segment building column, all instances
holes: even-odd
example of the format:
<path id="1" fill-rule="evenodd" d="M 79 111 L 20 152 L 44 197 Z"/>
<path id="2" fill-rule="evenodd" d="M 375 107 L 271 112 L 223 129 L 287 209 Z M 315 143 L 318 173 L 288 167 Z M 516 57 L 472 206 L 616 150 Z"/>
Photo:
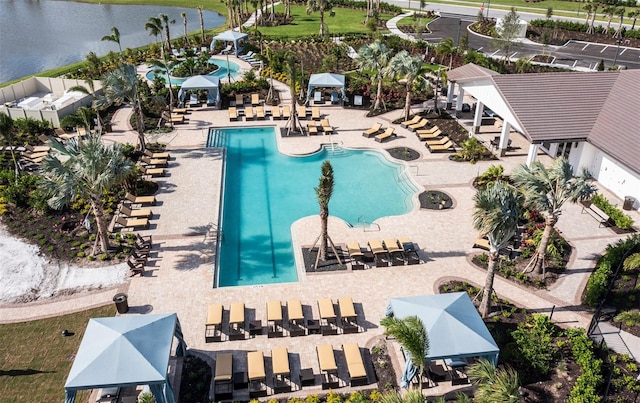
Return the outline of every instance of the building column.
<path id="1" fill-rule="evenodd" d="M 503 121 L 503 123 L 500 140 L 498 148 L 499 148 L 499 154 L 501 157 L 505 156 L 506 152 L 508 148 L 510 129 L 511 131 L 511 126 L 509 122 L 505 121 Z"/>
<path id="2" fill-rule="evenodd" d="M 455 107 L 456 112 L 461 112 L 464 101 L 463 103 L 464 98 L 464 94 L 465 92 L 463 87 L 462 86 L 458 86 L 458 91 L 456 105 L 456 109 Z"/>
<path id="3" fill-rule="evenodd" d="M 447 94 L 446 109 L 448 109 L 448 110 L 452 108 L 453 94 L 454 92 L 455 82 L 449 81 L 448 83 L 447 90 Z"/>
<path id="4" fill-rule="evenodd" d="M 537 156 L 540 145 L 538 144 L 531 144 L 529 148 L 528 153 L 526 164 L 530 167 L 532 163 L 536 161 L 537 160 Z"/>
<path id="5" fill-rule="evenodd" d="M 484 110 L 484 106 L 480 101 L 476 101 L 476 108 L 473 123 L 473 128 L 472 128 L 474 133 L 478 133 L 481 125 L 482 119 L 482 115 Z"/>

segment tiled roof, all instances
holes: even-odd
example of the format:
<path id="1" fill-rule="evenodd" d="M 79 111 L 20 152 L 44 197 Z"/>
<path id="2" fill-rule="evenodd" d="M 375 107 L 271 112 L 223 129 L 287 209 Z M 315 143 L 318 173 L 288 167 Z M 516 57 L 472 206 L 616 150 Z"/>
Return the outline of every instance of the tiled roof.
<path id="1" fill-rule="evenodd" d="M 454 69 L 449 72 L 447 76 L 448 80 L 452 81 L 456 81 L 488 77 L 492 76 L 499 75 L 499 73 L 489 69 L 476 65 L 472 63 L 469 63 L 458 68 Z"/>

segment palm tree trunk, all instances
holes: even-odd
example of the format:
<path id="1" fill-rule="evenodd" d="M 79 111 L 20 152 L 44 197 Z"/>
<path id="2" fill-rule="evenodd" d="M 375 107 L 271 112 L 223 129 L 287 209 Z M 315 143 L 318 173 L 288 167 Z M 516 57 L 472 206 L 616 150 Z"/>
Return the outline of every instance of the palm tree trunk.
<path id="1" fill-rule="evenodd" d="M 109 241 L 107 227 L 104 218 L 105 213 L 100 195 L 96 194 L 90 194 L 90 202 L 93 209 L 95 219 L 98 233 L 98 238 L 101 246 L 101 250 L 103 253 L 107 253 L 109 248 Z"/>
<path id="2" fill-rule="evenodd" d="M 328 247 L 328 214 L 329 216 L 328 209 L 323 208 L 320 213 L 321 225 L 321 234 L 319 248 L 319 259 L 324 262 L 326 259 Z"/>
<path id="3" fill-rule="evenodd" d="M 320 32 L 319 34 L 321 37 L 324 36 L 324 11 L 322 10 L 320 10 Z"/>
<path id="4" fill-rule="evenodd" d="M 380 109 L 381 98 L 382 90 L 383 77 L 382 74 L 378 73 L 379 74 L 378 81 L 378 87 L 376 93 L 376 98 L 373 109 L 376 110 Z"/>
<path id="5" fill-rule="evenodd" d="M 545 258 L 547 249 L 550 239 L 552 231 L 558 219 L 555 215 L 549 213 L 545 221 L 545 228 L 538 247 L 535 265 L 534 267 L 535 273 L 541 275 L 543 272 L 543 265 Z"/>
<path id="6" fill-rule="evenodd" d="M 593 13 L 590 25 L 588 30 L 587 33 L 592 34 L 594 33 L 594 24 L 597 12 L 597 8 Z"/>
<path id="7" fill-rule="evenodd" d="M 405 120 L 409 120 L 411 101 L 411 92 L 412 82 L 408 81 L 407 80 L 406 89 L 405 105 L 404 110 L 404 118 Z"/>
<path id="8" fill-rule="evenodd" d="M 495 274 L 495 270 L 496 262 L 498 258 L 498 251 L 490 251 L 486 277 L 482 300 L 479 308 L 482 318 L 486 318 L 491 311 L 491 295 L 493 292 L 493 286 Z"/>
<path id="9" fill-rule="evenodd" d="M 201 34 L 201 45 L 205 44 L 206 42 L 204 25 L 203 10 L 202 6 L 199 6 L 198 9 L 200 22 Z"/>
<path id="10" fill-rule="evenodd" d="M 133 105 L 134 109 L 134 113 L 136 117 L 137 128 L 139 144 L 140 151 L 144 152 L 146 149 L 146 144 L 144 134 L 145 129 L 144 124 L 144 118 L 140 103 L 136 100 Z"/>

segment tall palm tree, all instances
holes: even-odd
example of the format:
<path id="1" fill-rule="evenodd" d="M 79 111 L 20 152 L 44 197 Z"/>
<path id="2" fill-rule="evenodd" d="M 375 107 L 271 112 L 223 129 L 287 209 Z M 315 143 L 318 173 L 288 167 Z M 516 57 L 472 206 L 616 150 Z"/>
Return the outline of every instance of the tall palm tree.
<path id="1" fill-rule="evenodd" d="M 361 70 L 369 70 L 373 71 L 372 81 L 377 85 L 376 96 L 373 110 L 379 110 L 382 99 L 382 87 L 384 75 L 384 70 L 389 63 L 391 57 L 391 53 L 387 48 L 380 40 L 376 40 L 375 42 L 362 46 L 359 51 L 357 60 L 358 66 Z"/>
<path id="2" fill-rule="evenodd" d="M 381 320 L 381 325 L 385 327 L 385 335 L 395 337 L 405 350 L 410 354 L 415 365 L 418 365 L 419 387 L 418 391 L 422 391 L 422 376 L 424 369 L 424 365 L 426 357 L 429 352 L 429 340 L 426 328 L 421 319 L 416 316 L 411 316 L 401 319 L 394 317 L 386 317 Z"/>
<path id="3" fill-rule="evenodd" d="M 158 17 L 150 17 L 145 25 L 145 30 L 150 31 L 149 35 L 155 36 L 157 42 L 158 36 L 160 36 L 161 40 L 160 42 L 164 43 L 163 30 L 163 25 L 162 20 Z M 164 44 L 161 47 L 161 57 L 164 58 Z"/>
<path id="4" fill-rule="evenodd" d="M 585 169 L 579 177 L 573 177 L 573 168 L 565 158 L 559 158 L 548 168 L 538 161 L 532 163 L 530 167 L 523 165 L 516 166 L 512 174 L 512 179 L 524 194 L 526 204 L 540 212 L 545 218 L 545 228 L 537 250 L 532 259 L 531 263 L 538 274 L 542 274 L 544 260 L 552 231 L 559 218 L 564 203 L 568 201 L 574 202 L 588 200 L 594 193 L 596 189 L 590 184 L 591 176 Z"/>
<path id="5" fill-rule="evenodd" d="M 298 70 L 296 64 L 295 54 L 292 52 L 288 52 L 286 56 L 286 70 L 289 81 L 291 104 L 291 115 L 288 122 L 286 124 L 288 127 L 288 133 L 293 132 L 302 132 L 302 126 L 297 115 L 297 105 L 295 89 L 297 82 L 297 76 Z"/>
<path id="6" fill-rule="evenodd" d="M 86 87 L 81 85 L 69 87 L 69 91 L 74 91 L 81 92 L 88 95 L 91 95 L 93 99 L 92 102 L 92 108 L 94 109 L 96 116 L 97 130 L 100 135 L 102 132 L 102 122 L 99 111 L 105 106 L 105 101 L 104 97 L 97 97 L 95 89 L 94 81 L 90 79 L 84 80 L 87 85 Z M 89 129 L 90 127 L 86 128 Z"/>
<path id="7" fill-rule="evenodd" d="M 585 24 L 587 24 L 589 22 L 593 8 L 592 4 L 591 3 L 587 3 L 584 7 L 585 15 Z"/>
<path id="8" fill-rule="evenodd" d="M 104 209 L 102 199 L 103 192 L 121 184 L 133 173 L 135 165 L 123 155 L 122 145 L 116 144 L 108 146 L 102 143 L 99 135 L 91 134 L 82 138 L 75 137 L 64 144 L 52 139 L 50 143 L 52 148 L 59 152 L 47 154 L 41 165 L 42 183 L 43 188 L 52 194 L 48 201 L 49 206 L 55 209 L 60 209 L 79 198 L 89 199 L 95 219 L 98 233 L 98 239 L 103 253 L 107 253 L 109 246 L 109 241 Z"/>
<path id="9" fill-rule="evenodd" d="M 452 59 L 455 52 L 455 44 L 453 38 L 443 38 L 436 47 L 436 54 L 440 56 L 440 63 L 442 64 L 445 57 L 450 56 L 449 69 L 451 69 L 452 65 Z"/>
<path id="10" fill-rule="evenodd" d="M 170 72 L 173 67 L 177 64 L 177 62 L 173 62 L 165 59 L 150 59 L 147 63 L 154 67 L 158 67 L 162 69 L 167 72 L 167 81 L 169 89 L 169 114 L 171 115 L 174 102 L 173 90 L 172 85 Z"/>
<path id="11" fill-rule="evenodd" d="M 334 178 L 332 165 L 329 160 L 325 160 L 321 167 L 321 174 L 318 186 L 314 189 L 316 193 L 318 202 L 320 209 L 321 229 L 319 251 L 318 256 L 318 260 L 326 261 L 326 259 L 329 242 L 328 230 L 329 204 L 332 194 L 334 186 Z"/>
<path id="12" fill-rule="evenodd" d="M 163 29 L 164 29 L 166 44 L 167 51 L 168 51 L 170 55 L 172 52 L 172 48 L 170 34 L 170 30 L 169 25 L 171 24 L 175 24 L 175 19 L 173 20 L 169 20 L 169 17 L 165 14 L 159 14 L 159 17 L 162 22 Z"/>
<path id="13" fill-rule="evenodd" d="M 185 47 L 189 47 L 189 40 L 187 28 L 187 16 L 185 12 L 181 12 L 181 16 L 183 19 L 184 36 L 185 40 Z"/>
<path id="14" fill-rule="evenodd" d="M 428 82 L 424 75 L 426 72 L 426 66 L 419 56 L 411 56 L 406 50 L 402 50 L 391 59 L 385 71 L 385 75 L 395 77 L 393 78 L 401 77 L 406 80 L 405 87 L 406 92 L 405 103 L 403 114 L 405 120 L 409 120 L 410 111 L 411 107 L 412 91 L 415 83 L 419 87 L 424 88 L 428 87 Z"/>
<path id="15" fill-rule="evenodd" d="M 109 41 L 117 43 L 117 44 L 119 48 L 119 52 L 121 55 L 122 51 L 120 40 L 120 33 L 117 27 L 113 26 L 110 31 L 113 32 L 109 35 L 106 35 L 101 38 L 101 41 Z"/>
<path id="16" fill-rule="evenodd" d="M 201 38 L 201 45 L 207 44 L 206 43 L 205 31 L 204 26 L 203 7 L 199 6 L 197 6 L 198 10 L 200 22 Z"/>
<path id="17" fill-rule="evenodd" d="M 483 358 L 477 362 L 469 366 L 467 373 L 470 381 L 478 387 L 473 400 L 480 403 L 517 403 L 521 402 L 520 389 L 520 380 L 517 372 L 511 368 L 501 369 L 497 368 L 490 362 Z"/>
<path id="18" fill-rule="evenodd" d="M 139 78 L 136 72 L 136 67 L 127 63 L 119 65 L 102 79 L 103 91 L 107 102 L 111 104 L 128 104 L 132 106 L 135 114 L 137 127 L 139 144 L 138 146 L 141 151 L 145 150 L 146 146 L 144 134 L 144 116 L 142 110 L 139 82 Z"/>
<path id="19" fill-rule="evenodd" d="M 487 272 L 480 309 L 481 317 L 486 318 L 490 312 L 495 272 L 495 268 L 500 250 L 506 246 L 516 233 L 520 202 L 517 190 L 502 182 L 495 182 L 478 191 L 474 197 L 474 228 L 487 237 L 490 246 Z"/>
<path id="20" fill-rule="evenodd" d="M 607 19 L 607 23 L 603 32 L 607 35 L 609 30 L 611 22 L 616 12 L 616 7 L 614 6 L 607 6 L 602 9 L 603 14 L 605 15 Z"/>
<path id="21" fill-rule="evenodd" d="M 319 35 L 322 37 L 328 34 L 328 30 L 324 21 L 324 13 L 332 9 L 333 5 L 330 0 L 308 0 L 306 11 L 308 15 L 318 10 L 320 14 L 320 26 Z"/>
<path id="22" fill-rule="evenodd" d="M 637 11 L 631 11 L 626 15 L 630 18 L 632 18 L 632 25 L 631 30 L 634 30 L 638 17 L 640 17 L 640 10 L 635 10 Z"/>
<path id="23" fill-rule="evenodd" d="M 591 4 L 592 12 L 591 21 L 587 30 L 587 33 L 592 34 L 595 32 L 594 23 L 595 25 L 595 17 L 596 19 L 598 9 L 601 5 L 599 1 L 600 0 L 594 0 Z"/>
<path id="24" fill-rule="evenodd" d="M 620 7 L 615 9 L 615 14 L 619 16 L 619 24 L 613 36 L 615 38 L 617 38 L 621 36 L 621 31 L 626 10 L 624 7 Z"/>
<path id="25" fill-rule="evenodd" d="M 8 115 L 0 112 L 0 134 L 6 143 L 11 147 L 10 149 L 12 160 L 14 165 L 15 178 L 17 182 L 20 172 L 20 166 L 16 157 L 14 147 L 15 143 L 14 134 L 14 127 L 15 127 L 13 119 Z"/>

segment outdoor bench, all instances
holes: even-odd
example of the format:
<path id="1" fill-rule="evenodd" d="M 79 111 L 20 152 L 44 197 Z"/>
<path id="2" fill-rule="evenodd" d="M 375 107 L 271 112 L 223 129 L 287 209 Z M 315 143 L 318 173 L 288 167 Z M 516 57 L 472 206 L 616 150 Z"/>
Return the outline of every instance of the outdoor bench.
<path id="1" fill-rule="evenodd" d="M 602 210 L 594 204 L 590 203 L 591 204 L 583 204 L 583 207 L 581 213 L 587 213 L 599 221 L 599 227 L 607 225 L 610 221 L 610 217 Z"/>

